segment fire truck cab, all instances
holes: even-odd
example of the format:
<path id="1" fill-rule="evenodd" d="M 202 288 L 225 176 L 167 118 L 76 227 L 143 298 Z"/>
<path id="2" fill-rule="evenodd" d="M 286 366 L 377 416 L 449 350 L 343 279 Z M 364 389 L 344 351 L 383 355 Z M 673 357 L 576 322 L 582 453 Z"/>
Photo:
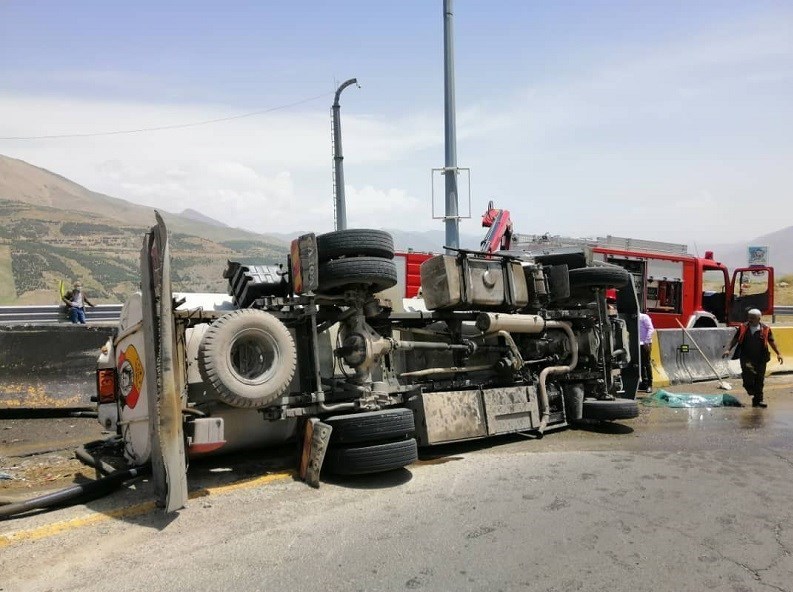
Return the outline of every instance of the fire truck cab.
<path id="1" fill-rule="evenodd" d="M 727 266 L 715 260 L 712 251 L 706 251 L 704 258 L 690 254 L 686 245 L 609 236 L 592 239 L 574 239 L 556 236 L 515 234 L 513 238 L 513 249 L 534 252 L 540 252 L 553 247 L 574 246 L 591 248 L 594 260 L 621 266 L 632 275 L 640 305 L 651 317 L 656 328 L 678 328 L 677 321 L 687 327 L 712 327 L 743 322 L 749 309 L 758 308 L 765 314 L 772 314 L 774 305 L 774 271 L 772 267 L 756 266 L 735 269 L 731 278 Z"/>

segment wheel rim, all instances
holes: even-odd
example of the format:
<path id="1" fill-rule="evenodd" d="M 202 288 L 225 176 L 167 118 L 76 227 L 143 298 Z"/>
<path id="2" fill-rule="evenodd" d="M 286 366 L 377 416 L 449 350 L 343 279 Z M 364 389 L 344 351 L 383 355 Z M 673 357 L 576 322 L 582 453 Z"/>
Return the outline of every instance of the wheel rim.
<path id="1" fill-rule="evenodd" d="M 229 368 L 242 383 L 256 385 L 267 382 L 275 373 L 277 369 L 277 364 L 280 359 L 280 349 L 277 343 L 270 334 L 264 331 L 250 329 L 237 334 L 229 351 L 228 362 Z"/>

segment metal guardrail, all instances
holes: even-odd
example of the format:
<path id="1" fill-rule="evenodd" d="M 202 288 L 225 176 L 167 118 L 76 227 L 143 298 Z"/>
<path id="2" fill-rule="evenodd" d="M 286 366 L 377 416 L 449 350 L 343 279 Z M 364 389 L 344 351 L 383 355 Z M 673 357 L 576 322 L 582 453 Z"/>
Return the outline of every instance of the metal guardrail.
<path id="1" fill-rule="evenodd" d="M 47 324 L 66 324 L 70 323 L 66 307 L 57 305 L 35 305 L 31 306 L 0 306 L 0 325 Z M 94 307 L 86 307 L 85 311 L 87 322 L 115 322 L 119 320 L 122 304 L 101 304 Z"/>
<path id="2" fill-rule="evenodd" d="M 772 318 L 772 322 L 776 322 L 776 316 L 793 316 L 793 306 L 774 306 L 774 312 Z"/>

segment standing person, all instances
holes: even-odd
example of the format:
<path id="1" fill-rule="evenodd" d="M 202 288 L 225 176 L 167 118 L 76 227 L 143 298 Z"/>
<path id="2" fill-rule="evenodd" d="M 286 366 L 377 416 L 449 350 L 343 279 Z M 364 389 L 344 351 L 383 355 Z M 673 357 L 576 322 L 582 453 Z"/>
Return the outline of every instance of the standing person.
<path id="1" fill-rule="evenodd" d="M 652 350 L 652 338 L 655 331 L 653 323 L 650 317 L 644 312 L 640 312 L 639 317 L 639 333 L 640 349 L 641 375 L 645 392 L 649 393 L 653 393 L 653 376 L 651 356 Z"/>
<path id="2" fill-rule="evenodd" d="M 61 299 L 67 304 L 70 319 L 73 324 L 86 324 L 85 311 L 85 305 L 93 307 L 95 306 L 82 291 L 82 284 L 78 281 L 73 284 L 73 289 L 65 294 Z"/>
<path id="3" fill-rule="evenodd" d="M 752 406 L 763 408 L 768 406 L 763 400 L 764 381 L 767 363 L 770 359 L 769 345 L 776 353 L 779 364 L 783 364 L 783 359 L 776 345 L 771 329 L 761 321 L 762 312 L 757 308 L 747 311 L 748 321 L 741 324 L 729 344 L 725 347 L 722 357 L 726 358 L 734 347 L 738 346 L 734 356 L 739 358 L 740 362 L 743 387 L 752 398 Z"/>

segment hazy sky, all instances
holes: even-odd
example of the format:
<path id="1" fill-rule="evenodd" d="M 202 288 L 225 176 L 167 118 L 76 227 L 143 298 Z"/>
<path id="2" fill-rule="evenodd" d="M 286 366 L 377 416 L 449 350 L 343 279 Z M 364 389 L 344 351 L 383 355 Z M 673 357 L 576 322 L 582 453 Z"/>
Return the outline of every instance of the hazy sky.
<path id="1" fill-rule="evenodd" d="M 194 122 L 291 104 L 322 95 L 301 105 L 235 121 L 167 131 L 74 139 L 0 140 L 0 152 L 55 171 L 95 190 L 174 212 L 190 206 L 226 223 L 260 232 L 332 229 L 330 107 L 336 83 L 355 76 L 363 87 L 347 89 L 341 98 L 349 225 L 423 230 L 443 227 L 430 216 L 430 168 L 443 166 L 442 0 L 200 2 L 0 1 L 0 137 L 100 132 Z M 646 2 L 455 0 L 459 166 L 471 167 L 472 218 L 462 230 L 475 234 L 488 199 L 512 211 L 517 232 L 586 236 L 611 234 L 700 244 L 743 240 L 793 224 L 793 2 Z"/>

